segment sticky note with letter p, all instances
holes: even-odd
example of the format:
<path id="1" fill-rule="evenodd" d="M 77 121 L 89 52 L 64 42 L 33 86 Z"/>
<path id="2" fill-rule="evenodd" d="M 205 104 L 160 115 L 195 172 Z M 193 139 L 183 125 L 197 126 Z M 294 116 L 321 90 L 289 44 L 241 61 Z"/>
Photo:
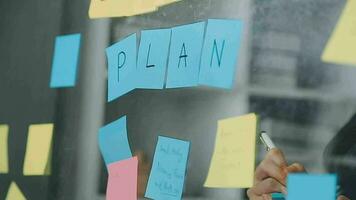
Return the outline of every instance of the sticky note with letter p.
<path id="1" fill-rule="evenodd" d="M 71 87 L 75 86 L 76 79 L 77 73 L 77 68 L 80 48 L 81 34 L 71 34 L 69 35 L 65 35 L 57 36 L 55 42 L 55 46 L 53 59 L 52 68 L 50 87 L 53 88 L 67 87 Z"/>
<path id="2" fill-rule="evenodd" d="M 197 23 L 179 26 L 172 28 L 172 36 L 170 50 L 169 60 L 167 74 L 167 83 L 166 87 L 170 88 L 189 87 L 198 85 L 199 74 L 200 60 L 203 42 L 204 36 L 205 22 L 199 22 Z"/>
<path id="3" fill-rule="evenodd" d="M 102 155 L 106 164 L 107 165 L 111 163 L 126 159 L 132 157 L 132 155 L 129 144 L 127 135 L 126 122 L 126 116 L 119 119 L 108 124 L 101 128 L 100 128 L 98 137 L 99 141 L 99 147 Z"/>
<path id="4" fill-rule="evenodd" d="M 8 147 L 8 140 L 9 126 L 7 125 L 0 125 L 0 174 L 3 173 L 7 173 L 9 172 L 9 168 Z"/>
<path id="5" fill-rule="evenodd" d="M 49 169 L 51 158 L 52 146 L 53 128 L 53 124 L 35 124 L 29 126 L 27 142 L 23 172 L 24 176 L 39 175 L 37 176 L 44 175 L 50 175 L 50 169 Z"/>
<path id="6" fill-rule="evenodd" d="M 218 127 L 214 150 L 210 165 L 209 171 L 204 186 L 206 187 L 219 188 L 248 188 L 253 185 L 255 161 L 255 155 L 257 124 L 257 117 L 254 113 L 226 119 L 218 121 Z"/>
<path id="7" fill-rule="evenodd" d="M 324 200 L 336 200 L 336 193 L 337 187 L 336 189 L 337 178 L 335 174 L 289 174 L 287 178 L 287 189 L 288 191 L 287 200 L 313 200 L 317 199 Z"/>
<path id="8" fill-rule="evenodd" d="M 108 62 L 108 101 L 111 101 L 135 89 L 135 83 L 136 61 L 136 57 L 137 51 L 136 42 L 137 44 L 136 34 L 132 34 L 126 38 L 107 48 L 106 47 L 106 51 Z"/>
<path id="9" fill-rule="evenodd" d="M 159 136 L 155 151 L 155 153 L 146 191 L 145 197 L 153 199 L 180 200 L 182 196 L 183 189 L 187 163 L 190 145 L 190 142 L 180 140 L 161 136 Z"/>
<path id="10" fill-rule="evenodd" d="M 242 21 L 238 20 L 209 19 L 207 25 L 201 61 L 199 79 L 199 84 L 227 89 L 232 88 L 235 75 L 235 68 L 238 58 L 239 51 L 240 47 L 242 31 Z"/>
<path id="11" fill-rule="evenodd" d="M 120 199 L 129 200 L 137 200 L 137 193 L 138 171 L 138 161 L 137 157 L 133 157 L 128 159 L 112 163 L 108 165 L 108 171 L 109 173 L 106 196 L 106 200 L 116 200 Z"/>
<path id="12" fill-rule="evenodd" d="M 137 80 L 137 88 L 158 89 L 162 89 L 164 85 L 167 64 L 167 60 L 171 35 L 171 29 L 159 29 L 155 30 L 147 30 L 141 32 L 141 40 L 139 48 L 138 58 L 137 63 L 137 74 L 136 72 Z"/>

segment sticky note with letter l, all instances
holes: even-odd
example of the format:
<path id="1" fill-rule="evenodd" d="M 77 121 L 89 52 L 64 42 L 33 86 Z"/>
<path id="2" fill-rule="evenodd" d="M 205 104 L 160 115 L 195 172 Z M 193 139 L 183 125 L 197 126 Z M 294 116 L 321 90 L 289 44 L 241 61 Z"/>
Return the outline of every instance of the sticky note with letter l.
<path id="1" fill-rule="evenodd" d="M 242 21 L 238 20 L 229 20 L 213 19 L 209 19 L 207 25 L 201 60 L 199 79 L 199 84 L 227 89 L 232 88 L 235 75 L 235 68 L 238 58 L 239 51 L 240 47 L 242 31 Z"/>
<path id="2" fill-rule="evenodd" d="M 187 163 L 190 145 L 190 142 L 180 140 L 161 136 L 159 136 L 155 151 L 155 153 L 146 191 L 145 197 L 153 199 L 180 200 L 182 196 L 183 189 Z"/>
<path id="3" fill-rule="evenodd" d="M 111 163 L 126 159 L 132 157 L 132 155 L 129 144 L 127 135 L 126 120 L 126 116 L 119 119 L 108 124 L 101 128 L 100 128 L 98 137 L 99 141 L 99 147 L 102 155 L 106 164 L 107 165 Z"/>
<path id="4" fill-rule="evenodd" d="M 6 196 L 5 200 L 26 200 L 25 196 L 24 195 L 21 191 L 17 184 L 15 182 L 11 182 L 10 186 L 9 187 L 8 192 Z"/>
<path id="5" fill-rule="evenodd" d="M 205 187 L 220 188 L 248 188 L 253 185 L 255 161 L 255 155 L 257 124 L 257 116 L 254 114 L 248 114 L 242 116 L 230 118 L 218 121 L 218 127 L 214 150 L 210 165 L 209 171 L 204 185 Z"/>
<path id="6" fill-rule="evenodd" d="M 322 55 L 322 61 L 327 62 L 340 64 L 344 64 L 356 66 L 356 0 L 347 0 L 346 5 L 342 13 L 338 23 L 335 28 L 326 46 Z"/>
<path id="7" fill-rule="evenodd" d="M 205 22 L 201 22 L 192 24 L 179 26 L 172 28 L 172 37 L 171 42 L 169 59 L 167 77 L 167 83 L 166 87 L 170 88 L 189 87 L 198 85 L 199 73 L 200 61 L 204 36 Z"/>
<path id="8" fill-rule="evenodd" d="M 136 88 L 158 89 L 162 89 L 164 85 L 167 64 L 167 60 L 169 48 L 171 33 L 171 29 L 158 29 L 156 30 L 147 30 L 141 32 L 141 40 L 139 48 L 138 58 L 137 63 L 137 74 L 136 72 L 137 80 Z"/>
<path id="9" fill-rule="evenodd" d="M 132 34 L 126 38 L 107 48 L 106 47 L 106 51 L 108 62 L 108 101 L 111 101 L 135 89 L 136 58 L 137 51 L 136 42 L 137 44 L 136 38 L 136 34 Z"/>
<path id="10" fill-rule="evenodd" d="M 81 34 L 72 34 L 66 35 L 57 36 L 55 42 L 55 46 L 53 59 L 52 68 L 50 87 L 53 88 L 67 87 L 71 87 L 75 86 L 77 74 L 77 68 L 80 48 Z"/>
<path id="11" fill-rule="evenodd" d="M 0 124 L 0 174 L 3 173 L 7 173 L 9 172 L 9 168 L 8 147 L 8 140 L 9 126 Z"/>
<path id="12" fill-rule="evenodd" d="M 336 192 L 337 188 L 336 186 L 337 180 L 337 176 L 334 174 L 289 174 L 287 178 L 287 186 L 288 194 L 286 200 L 313 200 L 317 199 L 324 200 L 336 200 Z"/>
<path id="13" fill-rule="evenodd" d="M 137 200 L 137 193 L 138 171 L 138 161 L 137 157 L 133 157 L 128 159 L 112 163 L 108 165 L 108 175 L 109 173 L 107 188 L 106 196 L 106 200 L 116 200 L 120 199 L 127 200 Z"/>
<path id="14" fill-rule="evenodd" d="M 26 176 L 45 175 L 50 175 L 50 169 L 49 169 L 51 158 L 52 148 L 53 128 L 53 124 L 35 124 L 29 126 L 29 128 L 26 149 L 25 158 L 23 170 L 23 174 Z"/>

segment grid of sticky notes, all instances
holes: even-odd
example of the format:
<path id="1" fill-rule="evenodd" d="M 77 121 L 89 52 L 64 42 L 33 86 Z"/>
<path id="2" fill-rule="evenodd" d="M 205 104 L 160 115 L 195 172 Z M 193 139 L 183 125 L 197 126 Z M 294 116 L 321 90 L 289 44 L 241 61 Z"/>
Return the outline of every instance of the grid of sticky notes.
<path id="1" fill-rule="evenodd" d="M 159 7 L 174 3 L 181 0 L 129 0 L 131 1 L 123 0 L 92 0 L 89 9 L 89 17 L 92 18 L 116 17 L 122 17 L 138 15 L 152 12 L 157 11 Z"/>
<path id="2" fill-rule="evenodd" d="M 138 165 L 138 158 L 132 156 L 127 135 L 127 122 L 126 115 L 102 127 L 99 131 L 99 145 L 102 156 L 106 164 L 108 172 L 108 178 L 106 196 L 106 200 L 115 200 L 119 199 L 132 200 L 137 200 Z M 180 200 L 182 196 L 190 145 L 188 141 L 159 136 L 156 148 L 145 196 L 154 199 Z"/>
<path id="3" fill-rule="evenodd" d="M 254 178 L 255 156 L 257 124 L 257 116 L 253 113 L 242 116 L 219 120 L 218 124 L 215 147 L 212 158 L 207 178 L 204 185 L 205 187 L 222 188 L 247 188 L 252 187 Z"/>
<path id="4" fill-rule="evenodd" d="M 106 49 L 106 53 L 108 61 L 108 102 L 112 101 L 137 88 L 150 89 L 176 88 L 191 87 L 202 85 L 226 89 L 232 88 L 235 76 L 235 68 L 238 58 L 242 32 L 242 21 L 238 20 L 210 19 L 206 22 L 200 22 L 174 27 L 170 29 L 166 29 L 146 30 L 141 32 L 141 38 L 138 50 L 137 49 L 137 35 L 135 33 L 110 46 Z"/>
<path id="5" fill-rule="evenodd" d="M 334 30 L 326 46 L 322 55 L 322 61 L 331 63 L 351 65 L 356 66 L 356 6 L 356 0 L 347 0 L 346 5 Z"/>
<path id="6" fill-rule="evenodd" d="M 76 82 L 78 64 L 80 48 L 81 38 L 81 34 L 70 34 L 68 35 L 61 35 L 56 37 L 55 42 L 54 52 L 52 64 L 52 68 L 50 84 L 50 88 L 62 88 L 71 87 L 75 86 Z"/>

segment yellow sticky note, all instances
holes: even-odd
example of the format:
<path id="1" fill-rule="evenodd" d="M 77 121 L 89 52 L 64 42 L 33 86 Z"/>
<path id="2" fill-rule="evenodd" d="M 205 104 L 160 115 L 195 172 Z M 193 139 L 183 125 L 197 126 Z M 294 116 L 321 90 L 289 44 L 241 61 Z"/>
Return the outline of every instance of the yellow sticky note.
<path id="1" fill-rule="evenodd" d="M 8 150 L 8 135 L 9 129 L 8 125 L 0 125 L 0 173 L 8 173 L 9 171 Z"/>
<path id="2" fill-rule="evenodd" d="M 134 2 L 130 0 L 131 1 L 123 0 L 91 0 L 91 3 L 89 9 L 89 17 L 92 18 L 114 17 L 118 17 L 129 16 L 135 11 Z"/>
<path id="3" fill-rule="evenodd" d="M 215 143 L 215 147 L 211 161 L 207 178 L 204 187 L 225 188 L 248 188 L 253 185 L 256 151 L 255 153 L 256 141 L 257 121 L 257 117 L 254 113 L 218 121 L 218 129 Z"/>
<path id="4" fill-rule="evenodd" d="M 51 158 L 52 148 L 53 124 L 38 124 L 34 125 L 30 125 L 29 130 L 27 142 L 23 172 L 24 175 L 49 175 L 50 171 L 49 167 Z"/>
<path id="5" fill-rule="evenodd" d="M 163 6 L 173 3 L 180 1 L 182 0 L 156 0 L 156 6 Z"/>
<path id="6" fill-rule="evenodd" d="M 26 200 L 25 196 L 23 194 L 15 182 L 12 182 L 9 187 L 7 195 L 5 200 Z"/>
<path id="7" fill-rule="evenodd" d="M 134 8 L 133 12 L 130 13 L 130 16 L 135 15 L 143 14 L 156 11 L 158 8 L 156 6 L 155 0 L 132 0 L 133 4 L 134 4 Z"/>
<path id="8" fill-rule="evenodd" d="M 337 25 L 325 48 L 322 57 L 322 61 L 326 62 L 351 65 L 356 65 L 356 0 L 348 0 Z"/>

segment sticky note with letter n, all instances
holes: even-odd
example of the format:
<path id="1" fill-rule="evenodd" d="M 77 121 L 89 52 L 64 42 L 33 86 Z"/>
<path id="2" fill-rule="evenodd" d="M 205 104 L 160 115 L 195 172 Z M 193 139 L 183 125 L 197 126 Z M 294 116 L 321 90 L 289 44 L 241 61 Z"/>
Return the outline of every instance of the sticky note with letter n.
<path id="1" fill-rule="evenodd" d="M 138 55 L 137 66 L 136 80 L 137 85 L 136 86 L 137 88 L 158 89 L 162 89 L 164 85 L 167 64 L 167 60 L 171 35 L 171 29 L 158 29 L 156 30 L 146 30 L 141 32 L 141 38 Z"/>
<path id="2" fill-rule="evenodd" d="M 351 65 L 356 66 L 356 0 L 347 0 L 346 5 L 334 30 L 323 52 L 322 57 L 322 61 L 333 63 Z"/>
<path id="3" fill-rule="evenodd" d="M 106 51 L 108 62 L 108 101 L 111 101 L 135 89 L 135 82 L 136 62 L 137 46 L 136 48 L 137 41 L 136 34 L 132 34 L 126 38 L 107 48 L 106 47 Z"/>
<path id="4" fill-rule="evenodd" d="M 254 113 L 245 115 L 221 120 L 218 121 L 218 127 L 214 151 L 212 157 L 208 174 L 204 185 L 205 187 L 220 188 L 248 188 L 252 186 L 254 178 L 255 159 L 256 153 L 255 149 L 256 145 L 257 117 Z"/>
<path id="5" fill-rule="evenodd" d="M 108 165 L 108 175 L 109 173 L 107 188 L 106 196 L 106 200 L 116 200 L 120 199 L 127 200 L 137 200 L 137 193 L 138 171 L 138 157 L 133 157 L 131 158 L 112 163 Z"/>
<path id="6" fill-rule="evenodd" d="M 77 74 L 77 68 L 80 49 L 81 38 L 81 34 L 71 34 L 69 35 L 65 35 L 57 36 L 55 42 L 55 46 L 53 59 L 52 68 L 50 87 L 53 88 L 67 87 L 71 87 L 75 86 Z"/>
<path id="7" fill-rule="evenodd" d="M 11 182 L 11 183 L 8 190 L 5 200 L 26 200 L 25 196 L 24 195 L 21 191 L 17 184 L 15 182 Z"/>
<path id="8" fill-rule="evenodd" d="M 337 176 L 334 174 L 289 174 L 287 178 L 287 188 L 288 194 L 286 200 L 314 200 L 318 199 L 323 200 L 336 200 L 336 194 L 337 186 L 336 188 L 337 180 Z"/>
<path id="9" fill-rule="evenodd" d="M 223 88 L 232 88 L 235 75 L 235 68 L 238 58 L 239 51 L 240 47 L 242 31 L 242 21 L 238 20 L 209 19 L 207 25 L 201 60 L 199 79 L 199 84 L 216 87 Z"/>
<path id="10" fill-rule="evenodd" d="M 9 171 L 9 165 L 8 148 L 8 139 L 9 127 L 8 125 L 0 124 L 0 174 L 3 173 L 8 173 Z"/>
<path id="11" fill-rule="evenodd" d="M 44 175 L 50 175 L 50 169 L 49 169 L 51 158 L 52 148 L 53 128 L 53 124 L 35 124 L 29 126 L 27 142 L 23 172 L 24 176 L 39 175 L 37 176 Z"/>
<path id="12" fill-rule="evenodd" d="M 166 87 L 170 88 L 189 87 L 198 85 L 199 74 L 200 60 L 202 49 L 203 42 L 204 38 L 205 22 L 199 22 L 197 23 L 179 26 L 172 28 L 172 36 L 170 50 L 169 60 L 167 74 L 167 82 Z"/>
<path id="13" fill-rule="evenodd" d="M 182 195 L 187 164 L 190 145 L 190 142 L 180 140 L 161 136 L 159 136 L 155 151 L 155 153 L 146 191 L 145 197 L 153 199 L 178 200 L 182 199 Z"/>
<path id="14" fill-rule="evenodd" d="M 119 119 L 108 124 L 101 128 L 100 128 L 98 137 L 99 141 L 99 147 L 102 155 L 106 164 L 107 165 L 111 163 L 126 159 L 132 157 L 132 155 L 129 144 L 127 134 L 126 121 L 126 116 Z"/>

